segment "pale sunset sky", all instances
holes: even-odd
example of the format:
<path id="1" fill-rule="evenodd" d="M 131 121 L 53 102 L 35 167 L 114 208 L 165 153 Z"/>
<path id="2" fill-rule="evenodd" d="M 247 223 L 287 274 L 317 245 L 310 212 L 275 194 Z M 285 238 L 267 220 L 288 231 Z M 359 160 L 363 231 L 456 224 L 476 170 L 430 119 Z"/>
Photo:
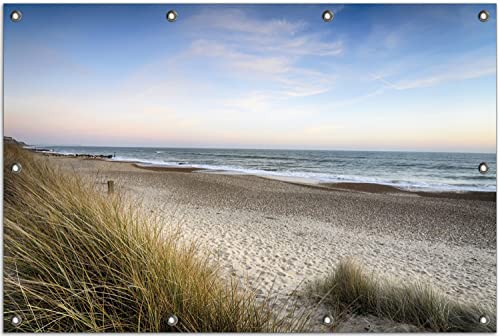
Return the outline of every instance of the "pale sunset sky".
<path id="1" fill-rule="evenodd" d="M 32 144 L 54 145 L 326 149 L 491 152 L 496 150 L 496 5 L 327 5 L 4 5 L 4 134 Z M 320 16 L 325 9 L 334 10 L 335 18 L 331 23 L 324 23 Z M 22 22 L 10 22 L 9 15 L 14 8 L 23 12 Z M 175 23 L 167 22 L 165 13 L 174 8 L 180 16 Z M 484 8 L 491 14 L 490 20 L 482 24 L 476 16 Z"/>

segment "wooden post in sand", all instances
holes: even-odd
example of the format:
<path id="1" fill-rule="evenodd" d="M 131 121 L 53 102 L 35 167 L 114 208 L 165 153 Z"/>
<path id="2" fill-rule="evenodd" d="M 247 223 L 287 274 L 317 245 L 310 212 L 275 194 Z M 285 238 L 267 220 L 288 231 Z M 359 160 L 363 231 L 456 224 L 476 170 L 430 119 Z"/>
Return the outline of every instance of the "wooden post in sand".
<path id="1" fill-rule="evenodd" d="M 114 181 L 112 180 L 108 180 L 110 181 L 107 181 L 108 190 L 108 194 L 112 194 L 114 191 Z"/>

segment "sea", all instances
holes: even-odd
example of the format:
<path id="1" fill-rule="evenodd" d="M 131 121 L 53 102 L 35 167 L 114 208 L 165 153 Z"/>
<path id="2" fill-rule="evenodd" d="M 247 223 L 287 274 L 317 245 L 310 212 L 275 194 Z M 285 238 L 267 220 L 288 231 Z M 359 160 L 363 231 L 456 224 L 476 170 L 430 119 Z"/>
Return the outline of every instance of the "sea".
<path id="1" fill-rule="evenodd" d="M 213 173 L 248 174 L 273 178 L 314 183 L 333 183 L 340 182 L 373 183 L 388 185 L 406 190 L 421 191 L 463 192 L 470 191 L 496 191 L 496 154 L 427 152 L 365 151 L 296 150 L 181 148 L 99 147 L 67 146 L 43 146 L 48 150 L 57 153 L 70 155 L 74 154 L 115 155 L 111 160 L 136 162 L 140 164 L 171 167 L 178 166 L 201 168 Z M 481 162 L 487 163 L 489 170 L 485 175 L 479 172 L 478 167 Z"/>

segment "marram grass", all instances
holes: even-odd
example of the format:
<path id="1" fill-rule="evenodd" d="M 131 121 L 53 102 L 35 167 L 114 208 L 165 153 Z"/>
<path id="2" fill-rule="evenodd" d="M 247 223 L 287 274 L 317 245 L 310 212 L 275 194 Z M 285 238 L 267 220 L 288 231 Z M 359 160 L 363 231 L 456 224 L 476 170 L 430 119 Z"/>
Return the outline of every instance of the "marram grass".
<path id="1" fill-rule="evenodd" d="M 219 331 L 246 332 L 297 331 L 302 322 L 291 325 L 283 319 L 278 319 L 266 302 L 257 303 L 253 294 L 246 291 L 235 281 L 222 281 L 215 266 L 201 255 L 194 244 L 182 244 L 175 230 L 169 230 L 169 224 L 145 215 L 120 197 L 107 195 L 91 184 L 85 183 L 75 174 L 68 174 L 58 170 L 43 158 L 14 146 L 6 145 L 4 151 L 4 331 L 47 332 L 148 332 L 171 331 L 202 332 Z M 20 174 L 11 173 L 10 167 L 13 162 L 20 162 L 23 168 Z M 179 321 L 175 328 L 167 324 L 168 316 L 177 315 Z M 21 326 L 15 327 L 10 323 L 14 314 L 22 318 Z"/>
<path id="2" fill-rule="evenodd" d="M 341 261 L 336 268 L 327 278 L 316 281 L 309 288 L 309 293 L 314 297 L 330 307 L 338 315 L 344 315 L 346 311 L 362 315 L 368 314 L 400 323 L 411 324 L 423 331 L 446 332 L 496 332 L 496 315 L 491 308 L 472 304 L 468 304 L 454 300 L 431 286 L 420 282 L 401 282 L 380 277 L 372 273 L 368 273 L 353 259 L 348 258 Z M 482 324 L 478 322 L 483 315 L 489 320 L 489 324 Z"/>

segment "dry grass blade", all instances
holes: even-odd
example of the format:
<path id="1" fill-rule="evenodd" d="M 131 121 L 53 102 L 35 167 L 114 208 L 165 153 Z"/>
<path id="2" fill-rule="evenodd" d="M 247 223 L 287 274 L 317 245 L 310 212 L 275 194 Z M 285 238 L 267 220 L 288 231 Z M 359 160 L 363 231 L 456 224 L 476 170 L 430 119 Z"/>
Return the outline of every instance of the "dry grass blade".
<path id="1" fill-rule="evenodd" d="M 335 270 L 325 279 L 321 279 L 310 286 L 309 291 L 311 295 L 329 305 L 334 311 L 343 312 L 347 309 L 357 314 L 369 314 L 401 323 L 411 324 L 423 330 L 430 331 L 462 332 L 466 331 L 487 332 L 496 332 L 496 315 L 491 308 L 470 304 L 466 304 L 452 299 L 429 285 L 417 282 L 411 283 L 402 283 L 382 278 L 364 271 L 361 266 L 352 259 L 347 259 L 340 262 Z M 482 315 L 490 320 L 486 325 L 479 322 Z"/>
<path id="2" fill-rule="evenodd" d="M 4 151 L 4 325 L 5 331 L 80 332 L 92 331 L 96 332 L 223 331 L 240 332 L 291 331 L 290 326 L 276 318 L 267 305 L 256 303 L 255 297 L 234 283 L 224 283 L 212 265 L 199 254 L 194 244 L 181 244 L 175 231 L 165 229 L 169 225 L 147 216 L 122 200 L 119 195 L 110 196 L 98 191 L 96 185 L 85 183 L 75 175 L 68 175 L 56 169 L 43 159 L 15 146 L 5 146 Z M 24 166 L 21 174 L 10 173 L 10 164 L 19 162 Z M 14 314 L 21 316 L 23 322 L 17 329 L 9 321 Z M 172 313 L 180 319 L 175 327 L 167 325 L 167 319 Z"/>

